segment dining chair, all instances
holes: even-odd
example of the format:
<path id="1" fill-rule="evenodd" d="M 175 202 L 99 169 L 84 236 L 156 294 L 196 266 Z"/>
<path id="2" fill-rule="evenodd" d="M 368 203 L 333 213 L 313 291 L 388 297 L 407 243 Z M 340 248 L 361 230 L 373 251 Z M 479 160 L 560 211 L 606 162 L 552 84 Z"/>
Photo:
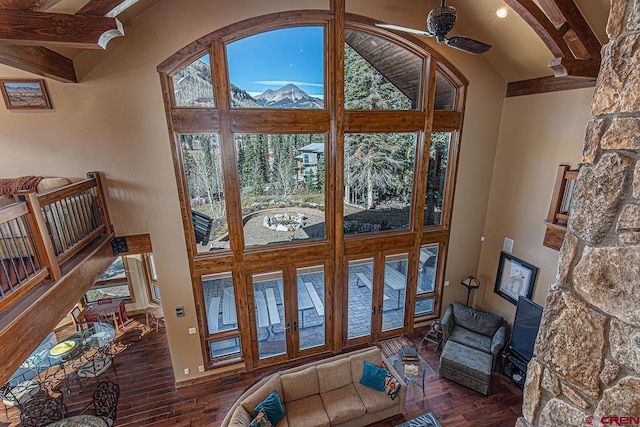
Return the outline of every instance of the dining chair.
<path id="1" fill-rule="evenodd" d="M 95 378 L 97 384 L 99 384 L 99 377 L 106 372 L 111 366 L 117 378 L 117 372 L 115 364 L 114 355 L 111 349 L 111 342 L 110 342 L 100 347 L 93 353 L 86 356 L 86 361 L 76 369 L 76 381 L 82 390 L 82 380 L 85 379 Z"/>
<path id="2" fill-rule="evenodd" d="M 26 402 L 38 394 L 42 389 L 42 383 L 36 379 L 33 379 L 40 373 L 32 369 L 27 368 L 18 376 L 9 379 L 0 389 L 0 397 L 5 407 L 5 415 L 8 420 L 8 407 L 20 407 Z M 33 372 L 33 376 L 30 380 L 26 376 L 32 372 Z"/>
<path id="3" fill-rule="evenodd" d="M 63 401 L 63 395 L 57 396 L 46 395 L 46 396 L 32 398 L 23 405 L 20 416 L 23 427 L 40 427 L 63 419 L 67 412 L 67 408 Z"/>
<path id="4" fill-rule="evenodd" d="M 77 304 L 71 311 L 70 313 L 72 317 L 73 323 L 77 331 L 79 331 L 84 328 L 83 327 L 83 323 L 80 318 L 81 310 L 80 308 Z"/>
<path id="5" fill-rule="evenodd" d="M 98 384 L 93 396 L 92 402 L 82 411 L 82 414 L 91 414 L 99 417 L 105 420 L 110 427 L 113 426 L 117 416 L 117 405 L 120 391 L 118 384 L 112 381 L 100 381 Z"/>

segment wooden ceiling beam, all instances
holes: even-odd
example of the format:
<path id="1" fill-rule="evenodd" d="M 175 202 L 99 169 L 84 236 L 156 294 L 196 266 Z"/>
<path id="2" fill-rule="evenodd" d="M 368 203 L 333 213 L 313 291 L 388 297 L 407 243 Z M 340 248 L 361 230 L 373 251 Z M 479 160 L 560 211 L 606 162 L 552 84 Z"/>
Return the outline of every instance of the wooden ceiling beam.
<path id="1" fill-rule="evenodd" d="M 0 63 L 19 69 L 66 83 L 76 83 L 78 82 L 72 60 L 49 49 L 37 46 L 28 46 L 0 45 Z"/>
<path id="2" fill-rule="evenodd" d="M 506 97 L 510 97 L 546 93 L 566 90 L 570 90 L 591 87 L 595 87 L 596 79 L 591 79 L 567 77 L 556 77 L 551 76 L 540 78 L 511 82 L 507 86 Z"/>
<path id="3" fill-rule="evenodd" d="M 555 77 L 569 77 L 593 79 L 597 78 L 600 67 L 600 60 L 586 60 L 567 58 L 555 58 L 549 61 L 549 68 L 553 69 Z"/>
<path id="4" fill-rule="evenodd" d="M 586 58 L 581 58 L 576 55 L 577 59 L 600 59 L 600 55 L 601 45 L 597 38 L 573 0 L 538 0 L 540 5 L 551 21 L 557 27 L 566 22 L 575 33 L 578 40 L 591 57 Z M 567 41 L 567 42 L 571 48 L 571 42 Z"/>
<path id="5" fill-rule="evenodd" d="M 134 4 L 138 2 L 138 0 L 91 0 L 75 14 L 78 15 L 101 16 L 115 17 Z"/>
<path id="6" fill-rule="evenodd" d="M 567 44 L 555 26 L 541 9 L 531 0 L 505 0 L 505 3 L 523 18 L 537 34 L 555 57 L 572 57 L 573 55 Z"/>
<path id="7" fill-rule="evenodd" d="M 19 45 L 52 45 L 81 48 L 104 48 L 112 38 L 125 35 L 121 24 L 116 18 L 82 16 L 37 12 L 28 12 L 12 10 L 0 10 L 0 42 Z"/>

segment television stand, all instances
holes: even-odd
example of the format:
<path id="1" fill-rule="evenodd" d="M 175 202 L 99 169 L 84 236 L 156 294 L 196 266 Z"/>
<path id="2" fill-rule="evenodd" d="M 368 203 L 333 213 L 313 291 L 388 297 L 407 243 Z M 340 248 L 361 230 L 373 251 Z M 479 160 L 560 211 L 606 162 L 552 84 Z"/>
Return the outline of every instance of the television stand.
<path id="1" fill-rule="evenodd" d="M 503 371 L 504 375 L 508 376 L 513 382 L 521 388 L 523 388 L 526 380 L 527 362 L 518 356 L 512 353 L 507 353 L 506 358 L 504 365 Z"/>

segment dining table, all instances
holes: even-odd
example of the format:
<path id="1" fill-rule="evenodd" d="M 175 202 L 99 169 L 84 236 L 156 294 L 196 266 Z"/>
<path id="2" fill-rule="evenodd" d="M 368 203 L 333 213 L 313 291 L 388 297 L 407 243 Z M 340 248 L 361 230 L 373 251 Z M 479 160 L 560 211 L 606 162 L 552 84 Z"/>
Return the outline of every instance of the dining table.
<path id="1" fill-rule="evenodd" d="M 103 418 L 93 415 L 87 414 L 79 415 L 71 416 L 47 425 L 47 427 L 53 427 L 51 426 L 60 427 L 109 427 L 108 423 Z"/>
<path id="2" fill-rule="evenodd" d="M 70 391 L 69 377 L 76 369 L 89 361 L 95 354 L 111 345 L 115 338 L 116 332 L 114 326 L 109 323 L 94 322 L 85 329 L 73 330 L 68 333 L 58 333 L 58 343 L 48 343 L 36 353 L 32 354 L 21 366 L 30 368 L 37 372 L 42 372 L 40 380 L 45 388 L 55 385 L 61 380 L 65 381 L 68 390 Z"/>
<path id="3" fill-rule="evenodd" d="M 92 322 L 101 320 L 101 317 L 107 316 L 113 320 L 115 328 L 120 329 L 120 325 L 124 330 L 125 322 L 129 320 L 125 306 L 125 299 L 114 299 L 107 302 L 97 302 L 86 305 L 78 316 L 78 320 L 81 322 Z"/>

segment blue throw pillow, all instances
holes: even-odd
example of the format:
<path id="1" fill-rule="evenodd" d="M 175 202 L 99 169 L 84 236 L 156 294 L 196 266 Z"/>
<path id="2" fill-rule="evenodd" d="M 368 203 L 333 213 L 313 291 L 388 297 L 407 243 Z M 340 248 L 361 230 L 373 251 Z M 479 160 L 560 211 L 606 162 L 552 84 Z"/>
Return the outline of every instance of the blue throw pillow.
<path id="1" fill-rule="evenodd" d="M 270 422 L 275 425 L 284 417 L 285 411 L 280 400 L 278 393 L 274 390 L 261 402 L 254 408 L 254 413 L 259 413 L 262 409 Z"/>
<path id="2" fill-rule="evenodd" d="M 360 380 L 360 384 L 374 389 L 380 391 L 384 391 L 384 384 L 387 370 L 371 363 L 365 360 L 363 363 L 363 372 L 362 376 Z"/>

